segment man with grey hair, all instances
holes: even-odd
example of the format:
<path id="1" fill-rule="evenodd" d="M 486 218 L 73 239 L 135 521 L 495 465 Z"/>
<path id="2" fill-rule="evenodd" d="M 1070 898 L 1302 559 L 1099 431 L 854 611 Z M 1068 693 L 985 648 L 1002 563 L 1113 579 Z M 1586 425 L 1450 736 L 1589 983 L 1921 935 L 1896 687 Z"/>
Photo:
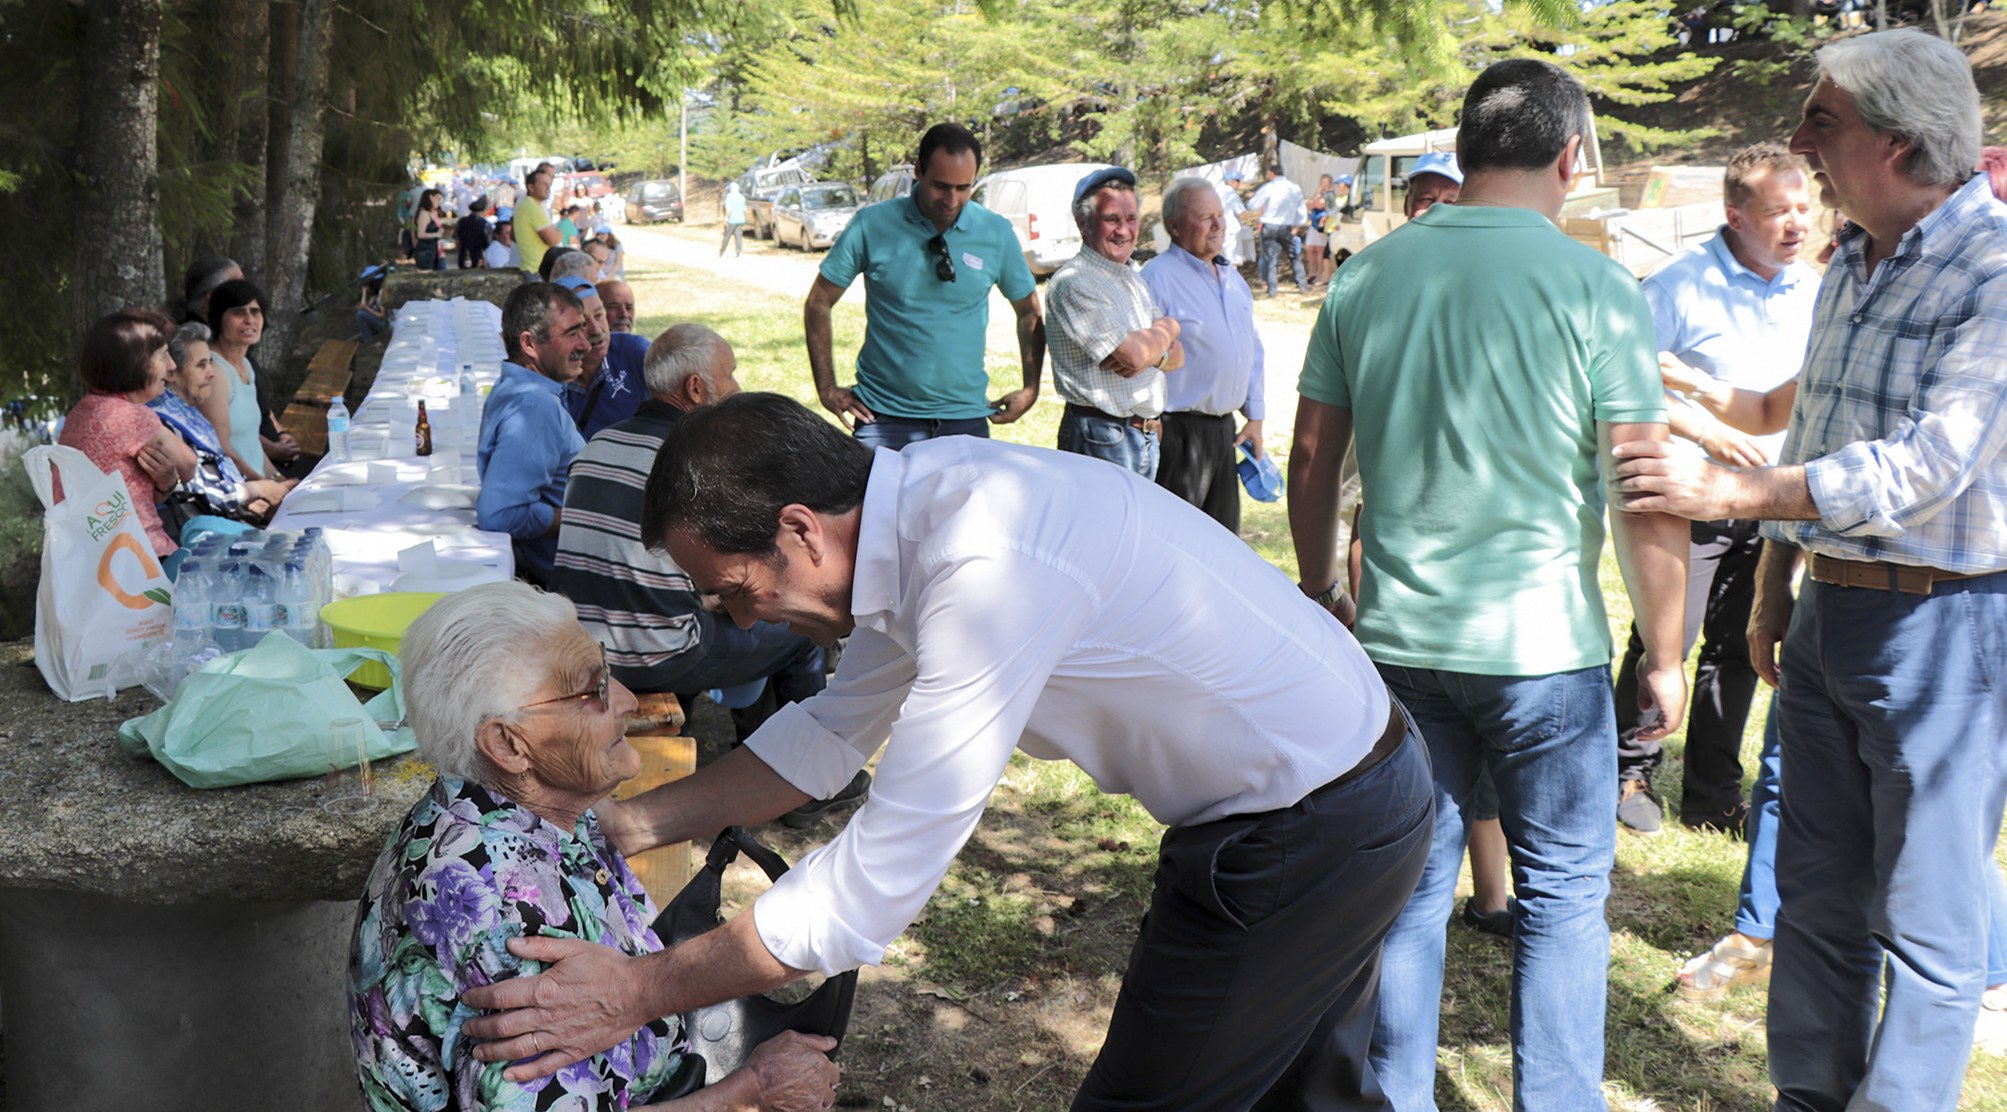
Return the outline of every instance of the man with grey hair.
<path id="1" fill-rule="evenodd" d="M 1261 438 L 1264 409 L 1264 351 L 1253 318 L 1251 291 L 1224 251 L 1230 223 L 1216 192 L 1207 180 L 1195 176 L 1176 179 L 1163 192 L 1163 216 L 1174 245 L 1142 267 L 1141 276 L 1165 314 L 1179 323 L 1186 365 L 1168 380 L 1157 482 L 1237 532 L 1241 508 L 1234 449 L 1246 443 L 1257 457 L 1264 452 Z M 1236 431 L 1234 411 L 1244 412 L 1248 422 Z"/>
<path id="2" fill-rule="evenodd" d="M 1579 81 L 1547 62 L 1520 58 L 1490 65 L 1469 87 L 1456 144 L 1466 178 L 1458 205 L 1437 204 L 1393 235 L 1369 245 L 1337 271 L 1305 354 L 1291 462 L 1289 519 L 1304 590 L 1348 624 L 1429 743 L 1437 813 L 1427 869 L 1386 941 L 1372 1067 L 1395 1110 L 1433 1110 L 1446 936 L 1481 769 L 1494 783 L 1516 878 L 1511 1023 L 1516 1110 L 1601 1112 L 1609 935 L 1605 906 L 1615 853 L 1616 757 L 1609 624 L 1599 583 L 1609 446 L 1668 436 L 1649 307 L 1635 279 L 1617 262 L 1564 236 L 1555 226 L 1589 122 L 1587 97 Z M 1685 695 L 1681 641 L 1688 525 L 1672 515 L 1610 513 L 1610 529 L 1646 651 L 1640 666 L 1640 696 L 1660 717 L 1645 733 L 1663 737 L 1682 717 Z M 1353 608 L 1335 546 L 1342 460 L 1356 433 L 1357 468 L 1369 493 L 1361 516 L 1363 605 Z"/>
<path id="3" fill-rule="evenodd" d="M 745 630 L 707 610 L 688 577 L 665 553 L 651 550 L 640 536 L 643 491 L 662 442 L 685 413 L 737 393 L 734 350 L 722 336 L 702 324 L 686 323 L 671 327 L 647 347 L 642 373 L 649 395 L 630 417 L 597 433 L 574 461 L 564 493 L 565 517 L 559 531 L 552 588 L 574 600 L 582 623 L 605 648 L 613 674 L 635 691 L 689 693 L 768 680 L 780 706 L 805 698 L 824 688 L 823 650 L 782 626 L 758 623 Z M 765 715 L 759 706 L 733 716 L 742 735 L 756 728 Z"/>
<path id="4" fill-rule="evenodd" d="M 1104 459 L 1153 479 L 1157 471 L 1166 397 L 1165 372 L 1183 365 L 1178 322 L 1166 316 L 1131 262 L 1139 228 L 1134 173 L 1122 167 L 1108 167 L 1088 174 L 1077 184 L 1071 211 L 1082 235 L 1083 249 L 1049 280 L 1047 338 L 1057 389 L 1065 403 L 1057 439 L 1059 449 Z"/>
<path id="5" fill-rule="evenodd" d="M 1696 519 L 1765 519 L 1748 641 L 1757 673 L 1780 689 L 1774 708 L 1790 789 L 1784 793 L 1776 866 L 1779 901 L 1768 1015 L 1770 1066 L 1781 1109 L 1954 1109 L 1986 983 L 1987 886 L 2007 785 L 2000 768 L 2007 735 L 2007 573 L 2007 385 L 1998 354 L 2007 347 L 2007 215 L 1978 174 L 1981 106 L 1968 61 L 1955 46 L 1907 28 L 1844 39 L 1817 52 L 1819 75 L 1790 148 L 1807 159 L 1825 203 L 1850 218 L 1822 283 L 1780 464 L 1740 469 L 1668 453 L 1658 445 L 1618 444 L 1618 475 L 1627 505 Z M 1790 580 L 1802 558 L 1808 571 L 1795 604 Z"/>

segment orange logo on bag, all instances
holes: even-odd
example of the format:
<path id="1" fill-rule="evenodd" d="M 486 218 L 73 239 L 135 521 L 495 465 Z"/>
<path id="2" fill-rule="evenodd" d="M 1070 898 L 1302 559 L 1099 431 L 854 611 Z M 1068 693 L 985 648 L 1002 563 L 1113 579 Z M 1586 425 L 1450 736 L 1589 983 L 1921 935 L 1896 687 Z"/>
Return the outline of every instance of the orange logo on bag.
<path id="1" fill-rule="evenodd" d="M 120 550 L 129 550 L 138 560 L 146 579 L 150 580 L 162 574 L 160 568 L 153 556 L 127 533 L 119 533 L 113 537 L 101 556 L 97 572 L 98 583 L 121 605 L 131 609 L 145 610 L 157 603 L 153 598 L 129 594 L 119 586 L 112 573 L 112 564 Z"/>

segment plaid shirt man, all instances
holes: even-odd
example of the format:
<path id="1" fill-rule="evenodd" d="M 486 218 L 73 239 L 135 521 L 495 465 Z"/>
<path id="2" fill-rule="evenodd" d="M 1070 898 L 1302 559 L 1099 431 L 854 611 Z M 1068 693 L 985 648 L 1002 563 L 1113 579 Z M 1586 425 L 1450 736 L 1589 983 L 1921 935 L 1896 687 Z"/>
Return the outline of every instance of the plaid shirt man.
<path id="1" fill-rule="evenodd" d="M 1132 331 L 1147 328 L 1164 313 L 1133 265 L 1118 263 L 1091 249 L 1084 249 L 1052 276 L 1047 290 L 1048 349 L 1059 394 L 1067 402 L 1091 407 L 1116 417 L 1158 418 L 1167 406 L 1164 372 L 1151 367 L 1128 379 L 1099 366 Z"/>
<path id="2" fill-rule="evenodd" d="M 1856 225 L 1846 230 L 1819 294 L 1814 329 L 1781 462 L 1803 465 L 1820 521 L 1767 523 L 1764 535 L 1828 557 L 1934 567 L 1963 574 L 2007 570 L 2007 373 L 2001 362 L 2007 339 L 2007 212 L 1992 196 L 1986 175 L 1976 176 L 1900 239 L 1895 252 L 1869 275 L 1865 268 L 1866 233 Z"/>

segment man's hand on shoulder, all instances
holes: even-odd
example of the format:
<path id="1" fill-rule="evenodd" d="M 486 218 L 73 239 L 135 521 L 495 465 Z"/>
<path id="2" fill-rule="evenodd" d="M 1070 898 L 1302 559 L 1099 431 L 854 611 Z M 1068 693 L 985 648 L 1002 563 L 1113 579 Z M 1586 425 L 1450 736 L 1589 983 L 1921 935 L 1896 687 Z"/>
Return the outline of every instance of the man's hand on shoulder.
<path id="1" fill-rule="evenodd" d="M 1007 394 L 997 401 L 990 404 L 993 412 L 988 416 L 991 422 L 999 425 L 1008 424 L 1016 421 L 1029 411 L 1036 402 L 1039 392 L 1037 387 L 1025 387 Z"/>
<path id="2" fill-rule="evenodd" d="M 854 429 L 856 425 L 875 422 L 875 415 L 856 396 L 851 388 L 832 385 L 818 391 L 820 401 L 824 408 L 837 416 L 847 430 Z"/>
<path id="3" fill-rule="evenodd" d="M 607 946 L 570 939 L 532 937 L 510 939 L 507 947 L 515 956 L 548 964 L 544 972 L 466 989 L 461 998 L 470 1006 L 492 1013 L 469 1019 L 463 1028 L 470 1037 L 486 1040 L 475 1047 L 474 1056 L 483 1061 L 522 1061 L 506 1070 L 508 1080 L 520 1082 L 544 1076 L 617 1045 L 654 1017 L 642 993 L 645 980 L 633 959 Z"/>

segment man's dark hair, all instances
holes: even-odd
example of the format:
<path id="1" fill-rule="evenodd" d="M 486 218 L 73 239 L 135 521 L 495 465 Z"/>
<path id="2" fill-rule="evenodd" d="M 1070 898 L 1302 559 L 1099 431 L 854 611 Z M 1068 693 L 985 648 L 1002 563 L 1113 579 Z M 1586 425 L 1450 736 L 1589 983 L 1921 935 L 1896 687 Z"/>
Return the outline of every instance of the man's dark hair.
<path id="1" fill-rule="evenodd" d="M 549 282 L 555 265 L 564 257 L 571 254 L 584 254 L 577 249 L 569 247 L 552 247 L 547 250 L 539 265 L 539 276 L 542 281 Z"/>
<path id="2" fill-rule="evenodd" d="M 1511 59 L 1488 66 L 1471 85 L 1464 101 L 1458 136 L 1458 158 L 1466 175 L 1493 169 L 1538 170 L 1555 163 L 1571 137 L 1588 135 L 1589 108 L 1583 85 L 1553 64 L 1533 59 Z"/>
<path id="3" fill-rule="evenodd" d="M 916 175 L 925 176 L 931 157 L 937 151 L 944 151 L 951 156 L 973 151 L 978 169 L 982 162 L 982 149 L 980 140 L 971 132 L 957 123 L 943 122 L 930 127 L 923 135 L 920 141 L 914 166 Z"/>
<path id="4" fill-rule="evenodd" d="M 255 284 L 245 278 L 226 281 L 209 294 L 207 323 L 218 338 L 223 335 L 223 317 L 226 312 L 255 303 L 263 313 L 268 308 L 265 296 Z"/>
<path id="5" fill-rule="evenodd" d="M 711 550 L 724 555 L 747 554 L 768 559 L 777 551 L 778 514 L 785 506 L 796 503 L 822 514 L 842 514 L 861 504 L 872 463 L 872 450 L 793 399 L 774 393 L 741 393 L 683 416 L 665 440 L 646 486 L 641 524 L 643 542 L 659 551 L 672 529 L 682 529 Z"/>
<path id="6" fill-rule="evenodd" d="M 555 310 L 562 305 L 583 311 L 583 306 L 577 297 L 565 288 L 544 282 L 521 284 L 511 291 L 502 311 L 503 336 L 509 361 L 527 367 L 519 341 L 522 333 L 529 332 L 539 345 L 550 343 Z"/>

